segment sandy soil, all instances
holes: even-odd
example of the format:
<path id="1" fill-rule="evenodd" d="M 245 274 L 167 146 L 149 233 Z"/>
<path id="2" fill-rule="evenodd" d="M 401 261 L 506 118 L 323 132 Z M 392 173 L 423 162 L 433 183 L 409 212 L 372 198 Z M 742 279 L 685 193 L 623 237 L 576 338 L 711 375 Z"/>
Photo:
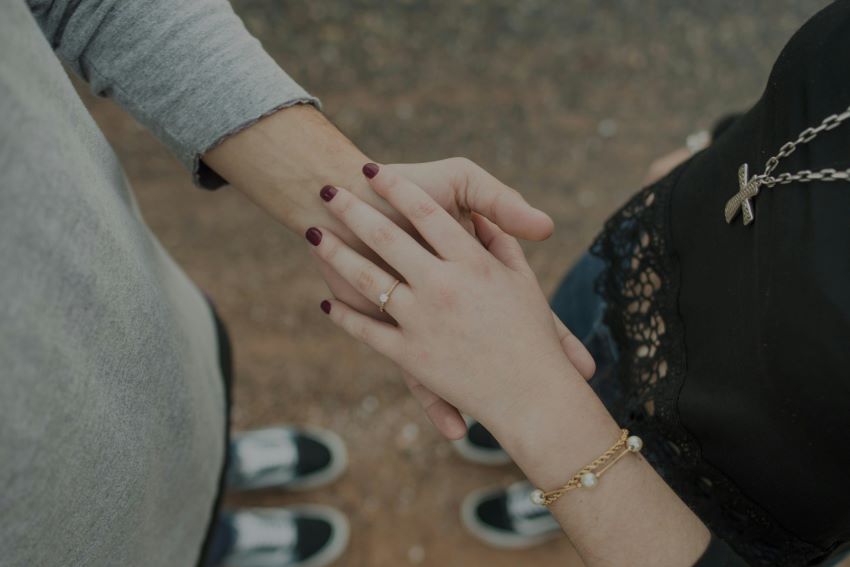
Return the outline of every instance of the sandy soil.
<path id="1" fill-rule="evenodd" d="M 368 153 L 381 161 L 422 161 L 455 155 L 468 155 L 553 215 L 558 231 L 548 242 L 525 247 L 545 289 L 551 291 L 566 268 L 586 248 L 608 214 L 638 188 L 647 164 L 726 111 L 746 108 L 760 95 L 772 62 L 795 29 L 824 2 L 787 0 L 732 1 L 578 0 L 380 2 L 240 0 L 234 3 L 247 24 L 292 76 L 323 99 L 327 114 Z M 427 424 L 393 367 L 332 328 L 317 307 L 327 292 L 309 261 L 301 236 L 288 233 L 232 189 L 209 193 L 192 188 L 187 172 L 141 127 L 110 102 L 82 94 L 124 162 L 148 222 L 188 273 L 216 301 L 234 336 L 237 359 L 235 426 L 245 428 L 283 422 L 308 423 L 334 428 L 346 439 L 351 455 L 350 471 L 327 490 L 294 495 L 272 492 L 231 499 L 231 503 L 270 506 L 312 501 L 340 506 L 354 524 L 350 548 L 340 566 L 391 566 L 413 564 L 447 566 L 581 565 L 565 538 L 530 551 L 506 552 L 489 549 L 463 532 L 457 514 L 462 496 L 478 487 L 507 483 L 521 476 L 514 467 L 487 469 L 462 462 Z"/>

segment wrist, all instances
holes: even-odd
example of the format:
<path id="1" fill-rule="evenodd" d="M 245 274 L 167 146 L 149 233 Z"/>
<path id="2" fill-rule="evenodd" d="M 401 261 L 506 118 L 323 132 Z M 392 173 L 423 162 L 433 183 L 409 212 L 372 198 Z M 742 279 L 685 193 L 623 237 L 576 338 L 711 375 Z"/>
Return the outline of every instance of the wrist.
<path id="1" fill-rule="evenodd" d="M 484 423 L 533 483 L 541 488 L 548 489 L 563 483 L 565 477 L 580 469 L 613 443 L 620 434 L 620 428 L 595 393 L 568 361 L 562 367 L 538 376 L 531 395 L 520 398 L 507 419 L 492 420 L 492 424 Z"/>
<path id="2" fill-rule="evenodd" d="M 277 111 L 225 140 L 203 156 L 204 162 L 235 187 L 293 231 L 301 233 L 310 226 L 323 225 L 337 228 L 336 224 L 318 199 L 319 189 L 328 184 L 346 187 L 367 200 L 377 198 L 360 172 L 361 167 L 370 160 L 317 110 L 310 105 L 298 105 Z"/>

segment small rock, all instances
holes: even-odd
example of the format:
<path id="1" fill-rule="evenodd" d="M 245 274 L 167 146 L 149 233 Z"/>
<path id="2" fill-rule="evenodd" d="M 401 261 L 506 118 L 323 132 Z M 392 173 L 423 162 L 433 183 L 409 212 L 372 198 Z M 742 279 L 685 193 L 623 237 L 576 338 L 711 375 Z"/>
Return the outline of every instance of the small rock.
<path id="1" fill-rule="evenodd" d="M 596 195 L 593 191 L 585 190 L 579 193 L 577 197 L 578 204 L 583 208 L 587 208 L 592 207 L 596 200 Z"/>
<path id="2" fill-rule="evenodd" d="M 424 561 L 425 557 L 425 551 L 422 546 L 417 544 L 411 547 L 408 551 L 408 558 L 411 563 L 416 564 L 420 564 Z"/>
<path id="3" fill-rule="evenodd" d="M 380 507 L 379 501 L 375 498 L 366 498 L 362 503 L 362 509 L 363 513 L 367 515 L 371 515 L 378 511 Z"/>
<path id="4" fill-rule="evenodd" d="M 414 488 L 408 487 L 403 487 L 397 492 L 396 503 L 396 512 L 400 514 L 406 513 L 410 508 L 416 496 Z"/>
<path id="5" fill-rule="evenodd" d="M 401 102 L 396 105 L 395 109 L 395 113 L 398 119 L 402 121 L 408 121 L 414 117 L 415 111 L 414 106 L 408 102 Z"/>
<path id="6" fill-rule="evenodd" d="M 373 395 L 368 395 L 362 400 L 361 405 L 361 409 L 365 415 L 370 415 L 378 409 L 379 405 L 379 400 Z"/>
<path id="7" fill-rule="evenodd" d="M 403 448 L 408 447 L 414 443 L 418 437 L 419 427 L 414 423 L 408 423 L 402 428 L 398 438 L 399 445 Z"/>
<path id="8" fill-rule="evenodd" d="M 264 322 L 267 318 L 267 311 L 264 306 L 260 305 L 252 305 L 249 309 L 249 318 L 254 322 Z"/>
<path id="9" fill-rule="evenodd" d="M 611 138 L 616 135 L 618 129 L 618 125 L 615 119 L 607 118 L 602 120 L 598 123 L 597 130 L 598 134 L 603 138 Z"/>

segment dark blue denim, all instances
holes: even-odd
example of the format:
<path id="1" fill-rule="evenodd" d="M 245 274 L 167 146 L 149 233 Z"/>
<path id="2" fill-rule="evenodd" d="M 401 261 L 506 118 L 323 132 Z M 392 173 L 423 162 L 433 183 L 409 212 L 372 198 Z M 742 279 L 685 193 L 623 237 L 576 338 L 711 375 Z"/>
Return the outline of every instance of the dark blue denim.
<path id="1" fill-rule="evenodd" d="M 604 320 L 606 304 L 596 291 L 595 284 L 597 278 L 605 267 L 605 262 L 587 251 L 567 273 L 552 298 L 551 305 L 554 312 L 571 331 L 586 347 L 596 363 L 596 371 L 590 383 L 608 409 L 621 395 L 621 386 L 614 376 L 618 355 L 617 347 Z"/>
<path id="2" fill-rule="evenodd" d="M 230 551 L 235 543 L 236 537 L 236 533 L 229 515 L 225 512 L 220 512 L 216 517 L 213 524 L 204 560 L 203 567 L 218 567 L 223 559 Z"/>

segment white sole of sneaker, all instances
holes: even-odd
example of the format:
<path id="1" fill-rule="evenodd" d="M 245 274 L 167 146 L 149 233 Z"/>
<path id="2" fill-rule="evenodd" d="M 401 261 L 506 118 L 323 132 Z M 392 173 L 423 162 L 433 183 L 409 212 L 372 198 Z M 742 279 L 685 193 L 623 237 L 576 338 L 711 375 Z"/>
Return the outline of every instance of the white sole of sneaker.
<path id="1" fill-rule="evenodd" d="M 466 437 L 451 442 L 457 453 L 464 459 L 472 463 L 490 466 L 500 466 L 508 464 L 512 462 L 511 458 L 505 451 L 491 450 L 483 450 L 470 443 Z"/>
<path id="2" fill-rule="evenodd" d="M 304 431 L 315 437 L 328 447 L 332 455 L 330 466 L 316 473 L 304 476 L 299 479 L 291 481 L 280 487 L 288 491 L 297 492 L 310 490 L 327 485 L 335 481 L 346 471 L 348 464 L 348 455 L 346 447 L 340 436 L 331 431 L 323 428 L 311 426 L 297 426 L 300 430 Z"/>
<path id="3" fill-rule="evenodd" d="M 347 548 L 350 537 L 350 527 L 346 516 L 334 508 L 329 506 L 312 504 L 292 505 L 281 509 L 270 508 L 246 509 L 242 512 L 271 513 L 282 510 L 306 517 L 320 518 L 328 522 L 332 529 L 332 534 L 330 539 L 321 550 L 313 556 L 297 563 L 297 567 L 326 567 L 339 559 Z M 286 554 L 282 555 L 271 553 L 258 557 L 254 556 L 248 559 L 238 554 L 227 558 L 222 565 L 226 567 L 243 567 L 248 564 L 254 567 L 280 567 L 283 561 L 287 560 Z M 232 512 L 239 513 L 240 509 Z"/>
<path id="4" fill-rule="evenodd" d="M 503 488 L 484 488 L 472 492 L 465 497 L 461 506 L 460 516 L 462 524 L 473 536 L 490 546 L 501 549 L 528 549 L 559 538 L 563 536 L 563 532 L 557 531 L 534 536 L 518 535 L 506 533 L 488 528 L 478 520 L 475 510 L 479 501 L 496 492 L 501 492 Z"/>
<path id="5" fill-rule="evenodd" d="M 503 450 L 487 450 L 478 448 L 468 440 L 466 436 L 458 440 L 453 441 L 452 444 L 457 453 L 466 460 L 473 463 L 489 466 L 499 466 L 508 464 L 512 462 L 511 457 Z M 464 415 L 464 419 L 468 427 L 473 422 L 473 419 Z"/>

